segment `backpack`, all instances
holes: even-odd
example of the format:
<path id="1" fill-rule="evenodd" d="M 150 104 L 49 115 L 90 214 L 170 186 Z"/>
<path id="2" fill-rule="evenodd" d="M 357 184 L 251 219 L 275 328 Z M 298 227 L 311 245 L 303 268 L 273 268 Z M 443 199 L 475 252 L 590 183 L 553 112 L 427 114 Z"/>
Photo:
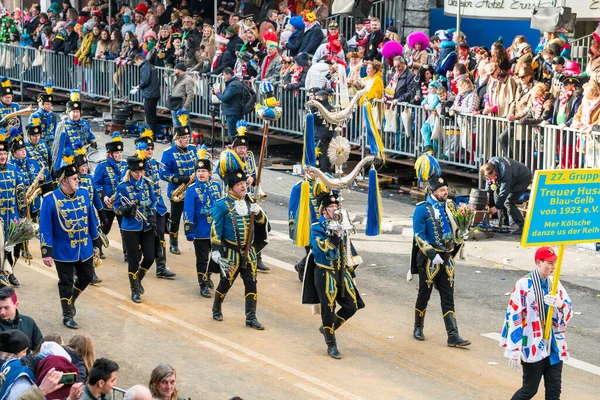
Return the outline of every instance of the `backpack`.
<path id="1" fill-rule="evenodd" d="M 242 89 L 241 96 L 242 114 L 245 115 L 249 114 L 254 111 L 255 106 L 257 101 L 257 97 L 256 93 L 252 87 L 242 82 L 241 83 Z"/>

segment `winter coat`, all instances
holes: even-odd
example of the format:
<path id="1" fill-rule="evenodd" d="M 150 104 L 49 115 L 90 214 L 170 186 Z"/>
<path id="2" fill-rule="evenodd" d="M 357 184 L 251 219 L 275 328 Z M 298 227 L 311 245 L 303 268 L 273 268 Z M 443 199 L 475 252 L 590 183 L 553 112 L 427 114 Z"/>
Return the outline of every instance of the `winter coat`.
<path id="1" fill-rule="evenodd" d="M 281 57 L 277 53 L 274 58 L 266 69 L 263 79 L 263 74 L 264 66 L 266 63 L 267 57 L 264 58 L 261 64 L 260 70 L 258 72 L 259 76 L 259 80 L 269 81 L 274 84 L 278 83 L 280 79 L 281 69 Z"/>
<path id="2" fill-rule="evenodd" d="M 565 125 L 570 128 L 573 120 L 579 109 L 582 101 L 582 90 L 576 90 L 567 101 L 565 105 L 567 114 Z M 560 107 L 560 94 L 558 94 L 555 100 L 553 109 L 552 116 L 545 121 L 551 124 L 557 124 L 557 118 Z"/>
<path id="3" fill-rule="evenodd" d="M 202 69 L 203 65 L 202 51 L 198 47 L 195 51 L 187 50 L 184 55 L 184 63 L 189 71 L 198 71 Z"/>
<path id="4" fill-rule="evenodd" d="M 316 23 L 314 26 L 309 29 L 304 31 L 302 38 L 302 42 L 300 47 L 298 53 L 304 52 L 313 55 L 323 40 L 324 36 L 320 24 Z"/>
<path id="5" fill-rule="evenodd" d="M 189 110 L 191 106 L 194 99 L 194 83 L 193 78 L 189 75 L 184 73 L 175 79 L 172 89 L 171 93 L 171 97 L 175 97 L 182 98 L 182 108 Z"/>
<path id="6" fill-rule="evenodd" d="M 145 60 L 141 65 L 140 70 L 140 78 L 139 89 L 141 90 L 141 94 L 144 99 L 151 99 L 160 97 L 160 89 L 157 71 L 154 67 L 149 61 Z"/>
<path id="7" fill-rule="evenodd" d="M 399 77 L 397 82 L 396 87 L 394 94 L 393 99 L 401 103 L 410 102 L 414 98 L 417 88 L 417 84 L 415 80 L 415 75 L 407 68 Z"/>
<path id="8" fill-rule="evenodd" d="M 289 55 L 293 57 L 295 57 L 298 53 L 303 41 L 304 32 L 299 31 L 295 31 L 299 33 L 295 34 L 292 34 L 287 42 L 284 47 L 289 50 Z"/>
<path id="9" fill-rule="evenodd" d="M 12 321 L 8 321 L 0 319 L 0 333 L 9 330 L 19 330 L 26 334 L 29 339 L 31 344 L 28 350 L 29 354 L 33 348 L 34 350 L 41 342 L 43 337 L 41 332 L 34 320 L 30 317 L 25 315 L 20 314 L 17 309 L 15 319 Z"/>
<path id="10" fill-rule="evenodd" d="M 217 98 L 221 101 L 221 110 L 224 115 L 237 116 L 241 116 L 243 113 L 243 107 L 241 99 L 242 93 L 242 84 L 237 77 L 234 76 L 225 82 L 225 89 L 223 93 L 216 94 Z"/>

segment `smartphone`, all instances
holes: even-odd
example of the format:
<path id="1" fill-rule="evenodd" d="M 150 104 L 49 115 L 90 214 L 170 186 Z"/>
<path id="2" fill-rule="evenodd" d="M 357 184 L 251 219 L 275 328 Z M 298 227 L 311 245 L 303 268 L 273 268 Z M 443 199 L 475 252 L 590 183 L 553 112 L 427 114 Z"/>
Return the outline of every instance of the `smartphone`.
<path id="1" fill-rule="evenodd" d="M 60 384 L 71 385 L 77 382 L 77 373 L 64 373 L 61 378 L 59 382 Z"/>

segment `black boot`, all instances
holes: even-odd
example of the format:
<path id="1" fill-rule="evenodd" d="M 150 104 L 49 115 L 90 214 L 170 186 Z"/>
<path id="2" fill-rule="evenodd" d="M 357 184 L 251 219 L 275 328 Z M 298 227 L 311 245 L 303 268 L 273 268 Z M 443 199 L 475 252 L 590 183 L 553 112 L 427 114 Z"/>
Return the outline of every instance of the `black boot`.
<path id="1" fill-rule="evenodd" d="M 445 326 L 447 331 L 448 339 L 447 343 L 449 347 L 462 347 L 467 346 L 471 344 L 471 342 L 460 337 L 458 333 L 457 323 L 453 312 L 448 312 L 444 317 Z"/>
<path id="2" fill-rule="evenodd" d="M 213 304 L 212 311 L 213 315 L 213 319 L 217 321 L 223 321 L 223 315 L 221 309 L 221 307 L 225 297 L 222 295 L 218 293 L 216 293 Z"/>
<path id="3" fill-rule="evenodd" d="M 267 272 L 265 271 L 270 271 L 270 267 L 266 266 L 263 262 L 262 259 L 262 255 L 263 254 L 259 253 L 256 260 L 257 262 L 257 270 L 260 271 Z"/>
<path id="4" fill-rule="evenodd" d="M 306 259 L 302 259 L 302 260 L 296 262 L 294 269 L 297 271 L 298 275 L 298 279 L 301 281 L 299 282 L 303 282 L 305 266 L 305 263 Z"/>
<path id="5" fill-rule="evenodd" d="M 137 276 L 132 275 L 134 274 L 129 273 L 129 278 L 131 293 L 131 298 L 134 303 L 141 303 L 142 301 L 140 294 L 139 283 Z"/>
<path id="6" fill-rule="evenodd" d="M 170 243 L 170 247 L 169 251 L 174 254 L 178 255 L 182 254 L 181 253 L 178 247 L 178 233 L 169 233 Z"/>
<path id="7" fill-rule="evenodd" d="M 212 297 L 209 289 L 208 282 L 208 278 L 207 274 L 203 274 L 199 273 L 198 276 L 198 281 L 200 289 L 200 295 L 203 297 L 208 298 Z"/>
<path id="8" fill-rule="evenodd" d="M 74 329 L 78 329 L 79 327 L 78 325 L 73 318 L 73 309 L 71 305 L 72 300 L 70 299 L 61 299 L 61 304 L 63 316 L 63 323 L 67 328 Z"/>
<path id="9" fill-rule="evenodd" d="M 245 301 L 246 305 L 246 326 L 258 330 L 264 330 L 264 326 L 257 320 L 256 315 L 257 299 L 256 295 L 251 293 L 246 295 Z"/>
<path id="10" fill-rule="evenodd" d="M 341 353 L 338 351 L 336 341 L 335 334 L 329 329 L 324 329 L 321 326 L 320 330 L 324 337 L 327 347 L 327 352 L 329 356 L 335 359 L 341 359 L 342 357 Z"/>
<path id="11" fill-rule="evenodd" d="M 145 293 L 145 290 L 142 285 L 142 281 L 145 276 L 147 272 L 147 270 L 145 270 L 140 267 L 138 267 L 137 275 L 137 279 L 139 287 L 139 294 L 142 295 Z"/>
<path id="12" fill-rule="evenodd" d="M 102 260 L 106 259 L 106 257 L 104 253 L 103 252 L 102 248 L 100 248 L 100 251 L 99 258 Z"/>
<path id="13" fill-rule="evenodd" d="M 71 304 L 70 304 L 72 311 L 72 316 L 75 317 L 76 315 L 76 310 L 75 303 L 81 292 L 74 287 L 73 290 L 73 294 L 71 298 Z"/>
<path id="14" fill-rule="evenodd" d="M 208 278 L 208 288 L 210 289 L 214 289 L 214 284 L 211 278 L 211 274 L 210 272 L 207 274 Z"/>
<path id="15" fill-rule="evenodd" d="M 15 273 L 11 274 L 10 274 L 8 278 L 10 284 L 14 287 L 19 287 L 20 285 L 20 283 L 14 274 Z"/>
<path id="16" fill-rule="evenodd" d="M 413 335 L 415 339 L 422 341 L 426 340 L 425 339 L 423 331 L 425 314 L 425 311 L 421 312 L 419 310 L 415 310 L 415 317 L 414 330 Z"/>
<path id="17" fill-rule="evenodd" d="M 94 285 L 98 284 L 102 282 L 102 279 L 99 278 L 94 269 L 92 280 L 90 284 L 93 285 Z"/>
<path id="18" fill-rule="evenodd" d="M 176 273 L 172 272 L 166 265 L 166 242 L 162 240 L 156 242 L 161 248 L 160 256 L 157 255 L 155 260 L 156 266 L 156 277 L 159 278 L 172 279 L 176 277 Z"/>

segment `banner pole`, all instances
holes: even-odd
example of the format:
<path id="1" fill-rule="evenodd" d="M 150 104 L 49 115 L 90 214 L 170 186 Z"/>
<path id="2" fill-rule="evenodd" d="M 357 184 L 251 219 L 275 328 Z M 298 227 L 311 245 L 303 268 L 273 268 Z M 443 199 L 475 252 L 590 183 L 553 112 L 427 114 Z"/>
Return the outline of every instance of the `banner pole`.
<path id="1" fill-rule="evenodd" d="M 565 249 L 565 245 L 560 244 L 559 248 L 556 265 L 556 267 L 553 278 L 553 284 L 551 290 L 551 295 L 555 296 L 558 289 L 558 285 L 559 281 L 563 258 Z M 546 342 L 547 348 L 549 349 L 548 345 L 551 334 L 552 314 L 553 316 L 554 307 L 549 305 L 548 310 L 546 317 L 544 332 L 544 338 Z"/>

